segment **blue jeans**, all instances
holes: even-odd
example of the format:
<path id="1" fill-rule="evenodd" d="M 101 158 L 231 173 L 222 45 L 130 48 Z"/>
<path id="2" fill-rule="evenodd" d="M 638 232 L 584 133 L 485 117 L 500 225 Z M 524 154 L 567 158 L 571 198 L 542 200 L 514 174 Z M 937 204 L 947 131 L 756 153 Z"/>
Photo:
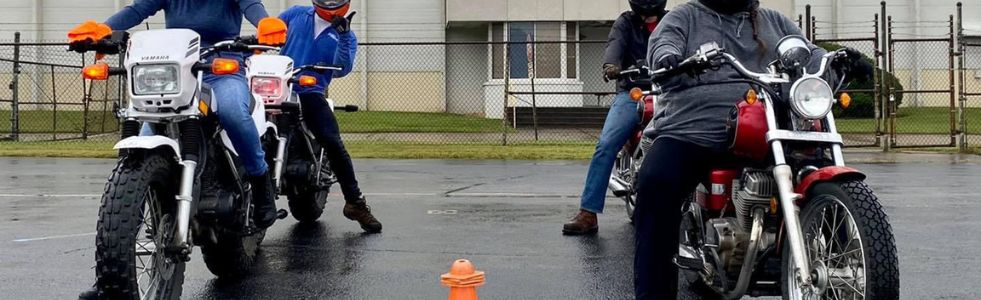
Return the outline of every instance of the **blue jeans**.
<path id="1" fill-rule="evenodd" d="M 581 197 L 581 209 L 587 211 L 595 213 L 602 213 L 604 208 L 608 185 L 612 170 L 617 154 L 634 132 L 640 121 L 637 111 L 637 103 L 631 100 L 627 92 L 619 92 L 615 97 L 608 114 L 587 173 L 584 190 Z"/>
<path id="2" fill-rule="evenodd" d="M 203 81 L 212 87 L 213 93 L 213 98 L 217 103 L 217 110 L 220 124 L 227 134 L 244 165 L 248 176 L 261 176 L 267 172 L 268 166 L 265 160 L 265 154 L 262 148 L 249 105 L 251 94 L 244 72 L 245 65 L 239 54 L 221 55 L 226 58 L 235 58 L 239 60 L 241 68 L 240 73 L 229 75 L 204 75 Z M 153 135 L 152 129 L 144 124 L 140 135 Z"/>

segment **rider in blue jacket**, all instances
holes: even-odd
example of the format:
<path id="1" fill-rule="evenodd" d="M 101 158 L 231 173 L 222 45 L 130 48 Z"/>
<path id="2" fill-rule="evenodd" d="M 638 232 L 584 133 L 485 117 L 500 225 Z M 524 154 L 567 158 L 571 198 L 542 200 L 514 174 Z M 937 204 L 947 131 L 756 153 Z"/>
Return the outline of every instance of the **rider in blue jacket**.
<path id="1" fill-rule="evenodd" d="M 316 64 L 339 65 L 343 70 L 335 72 L 323 72 L 307 71 L 302 74 L 317 77 L 316 86 L 302 87 L 297 84 L 294 88 L 299 95 L 304 119 L 318 141 L 324 148 L 331 167 L 339 182 L 346 201 L 343 211 L 344 216 L 359 223 L 363 230 L 370 233 L 381 232 L 382 225 L 372 214 L 359 188 L 355 175 L 352 161 L 341 139 L 337 122 L 332 110 L 326 101 L 325 91 L 332 79 L 345 76 L 351 72 L 356 55 L 358 42 L 349 25 L 353 14 L 346 16 L 350 6 L 350 0 L 312 0 L 313 6 L 294 6 L 281 13 L 279 17 L 288 24 L 287 40 L 281 54 L 291 57 L 296 65 L 311 65 Z"/>

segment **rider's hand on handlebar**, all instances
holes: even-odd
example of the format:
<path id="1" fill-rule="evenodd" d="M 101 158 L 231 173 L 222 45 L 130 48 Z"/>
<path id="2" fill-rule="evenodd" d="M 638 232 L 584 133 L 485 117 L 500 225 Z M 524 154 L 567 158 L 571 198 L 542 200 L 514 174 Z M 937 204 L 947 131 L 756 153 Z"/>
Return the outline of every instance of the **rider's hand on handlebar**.
<path id="1" fill-rule="evenodd" d="M 871 62 L 865 59 L 864 55 L 860 52 L 852 48 L 844 48 L 843 50 L 845 56 L 834 61 L 832 67 L 839 71 L 841 75 L 846 75 L 846 79 L 865 81 L 871 80 L 874 75 L 874 67 Z"/>
<path id="2" fill-rule="evenodd" d="M 684 59 L 681 55 L 675 54 L 670 54 L 660 58 L 656 63 L 653 69 L 665 69 L 669 70 L 677 68 Z"/>
<path id="3" fill-rule="evenodd" d="M 619 74 L 621 71 L 620 67 L 613 64 L 604 64 L 603 67 L 604 77 L 604 81 L 608 82 L 611 80 L 615 80 L 619 78 Z"/>
<path id="4" fill-rule="evenodd" d="M 79 52 L 87 52 L 89 46 L 112 35 L 112 30 L 108 25 L 90 20 L 77 26 L 69 31 L 67 35 L 69 42 L 69 50 Z M 96 57 L 97 61 L 105 55 L 101 54 L 97 54 Z"/>
<path id="5" fill-rule="evenodd" d="M 285 44 L 286 41 L 287 27 L 286 23 L 280 19 L 275 17 L 267 17 L 260 21 L 257 27 L 257 37 L 259 44 L 271 46 L 277 46 Z"/>

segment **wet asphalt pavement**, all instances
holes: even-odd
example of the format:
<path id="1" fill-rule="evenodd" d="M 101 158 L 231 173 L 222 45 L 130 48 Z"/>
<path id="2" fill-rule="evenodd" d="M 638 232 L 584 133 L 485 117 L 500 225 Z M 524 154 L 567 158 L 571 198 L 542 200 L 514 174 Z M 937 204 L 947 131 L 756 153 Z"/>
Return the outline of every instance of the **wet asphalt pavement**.
<path id="1" fill-rule="evenodd" d="M 593 237 L 565 237 L 560 234 L 561 224 L 576 211 L 586 166 L 585 162 L 418 161 L 356 160 L 360 182 L 376 215 L 386 225 L 381 235 L 363 235 L 357 224 L 342 218 L 340 195 L 334 195 L 318 225 L 300 226 L 290 217 L 269 229 L 255 276 L 233 281 L 216 280 L 206 269 L 196 249 L 184 286 L 185 299 L 445 299 L 447 291 L 438 280 L 456 258 L 469 258 L 487 274 L 487 283 L 477 291 L 483 299 L 629 299 L 632 295 L 632 227 L 625 221 L 623 207 L 618 199 L 608 198 L 606 214 L 600 216 L 600 233 Z M 70 299 L 93 282 L 94 231 L 101 191 L 113 160 L 0 158 L 0 299 Z M 905 299 L 981 299 L 981 241 L 980 200 L 981 168 L 977 161 L 953 163 L 947 156 L 904 157 L 900 164 L 855 164 L 870 175 L 868 181 L 882 199 L 893 225 L 899 248 L 902 292 Z"/>

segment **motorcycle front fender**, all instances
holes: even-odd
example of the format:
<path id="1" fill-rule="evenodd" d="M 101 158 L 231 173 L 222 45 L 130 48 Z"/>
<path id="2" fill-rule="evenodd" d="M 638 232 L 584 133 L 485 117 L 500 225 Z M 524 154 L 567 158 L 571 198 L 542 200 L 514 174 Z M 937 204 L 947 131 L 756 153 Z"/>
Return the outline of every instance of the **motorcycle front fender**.
<path id="1" fill-rule="evenodd" d="M 796 188 L 796 193 L 806 196 L 812 186 L 818 183 L 843 180 L 864 180 L 867 176 L 857 169 L 841 166 L 830 166 L 812 172 L 802 179 Z"/>
<path id="2" fill-rule="evenodd" d="M 171 151 L 175 158 L 180 158 L 180 147 L 177 141 L 167 137 L 161 136 L 132 136 L 119 141 L 115 144 L 113 149 L 117 150 L 126 149 L 140 149 L 149 150 L 161 148 Z"/>

